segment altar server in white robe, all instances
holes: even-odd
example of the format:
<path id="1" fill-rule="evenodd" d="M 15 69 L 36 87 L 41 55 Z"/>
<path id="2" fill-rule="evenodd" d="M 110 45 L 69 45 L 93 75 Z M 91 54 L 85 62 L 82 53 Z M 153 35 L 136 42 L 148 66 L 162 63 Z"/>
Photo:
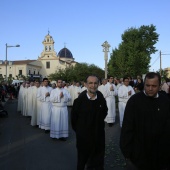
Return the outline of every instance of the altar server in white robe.
<path id="1" fill-rule="evenodd" d="M 107 122 L 109 126 L 109 127 L 113 126 L 114 122 L 115 124 L 116 112 L 116 105 L 115 96 L 117 96 L 117 89 L 115 85 L 113 83 L 113 78 L 111 75 L 109 78 L 109 82 L 107 82 L 106 86 L 105 84 L 105 88 L 104 97 L 105 97 L 108 109 L 108 113 L 105 119 L 105 122 Z"/>
<path id="2" fill-rule="evenodd" d="M 32 116 L 33 109 L 32 104 L 33 106 L 33 92 L 34 82 L 30 82 L 30 85 L 27 90 L 28 90 L 27 95 L 28 93 L 27 98 L 27 103 L 28 101 L 27 105 L 28 104 L 27 112 L 27 116 Z"/>
<path id="3" fill-rule="evenodd" d="M 34 81 L 34 86 L 32 86 L 32 111 L 31 124 L 32 126 L 36 126 L 37 124 L 37 91 L 40 85 L 40 84 L 37 80 L 35 83 Z"/>
<path id="4" fill-rule="evenodd" d="M 69 90 L 71 97 L 71 105 L 69 106 L 72 106 L 74 102 L 75 96 L 75 82 L 73 82 L 69 89 Z"/>
<path id="5" fill-rule="evenodd" d="M 40 89 L 44 86 L 41 86 L 40 82 L 38 82 L 36 83 L 37 91 L 36 97 L 37 99 L 37 125 L 41 124 L 40 123 L 41 111 L 41 106 L 40 93 Z M 38 85 L 38 83 L 39 83 L 39 84 Z"/>
<path id="6" fill-rule="evenodd" d="M 68 92 L 71 97 L 70 93 L 70 89 L 69 91 L 70 85 L 69 83 L 65 83 L 64 90 L 65 88 Z M 67 106 L 71 106 L 71 99 L 67 102 Z"/>
<path id="7" fill-rule="evenodd" d="M 24 89 L 23 87 L 23 107 L 22 112 L 23 116 L 28 116 L 28 89 L 30 85 L 29 81 L 28 83 L 27 81 Z"/>
<path id="8" fill-rule="evenodd" d="M 118 78 L 116 78 L 116 86 L 118 91 L 119 87 L 124 83 L 120 83 L 120 79 Z"/>
<path id="9" fill-rule="evenodd" d="M 124 114 L 125 109 L 127 102 L 131 96 L 135 94 L 135 92 L 133 88 L 131 88 L 133 87 L 129 85 L 129 81 L 128 77 L 124 77 L 123 80 L 123 85 L 120 86 L 118 90 L 119 106 L 118 104 L 119 108 L 119 113 L 120 127 L 122 127 L 122 125 Z"/>
<path id="10" fill-rule="evenodd" d="M 85 90 L 87 90 L 86 83 L 84 81 L 83 86 L 81 89 L 81 93 Z"/>
<path id="11" fill-rule="evenodd" d="M 69 131 L 68 130 L 68 114 L 67 103 L 71 98 L 70 94 L 69 93 L 66 89 L 62 87 L 62 80 L 59 79 L 57 82 L 57 88 L 51 91 L 50 98 L 51 103 L 52 101 L 52 110 L 51 121 L 50 136 L 51 138 L 55 138 L 63 140 L 67 140 L 66 139 L 68 136 Z"/>
<path id="12" fill-rule="evenodd" d="M 81 93 L 81 89 L 79 81 L 78 83 L 77 81 L 74 89 L 75 96 L 74 99 L 78 98 L 79 94 Z"/>
<path id="13" fill-rule="evenodd" d="M 49 82 L 47 78 L 44 78 L 43 81 L 43 87 L 41 87 L 39 93 L 40 93 L 39 96 L 40 96 L 39 99 L 41 102 L 41 115 L 39 124 L 39 128 L 44 129 L 46 134 L 47 133 L 50 131 L 51 112 L 51 109 L 50 94 L 52 90 L 52 89 L 49 85 L 48 86 Z"/>
<path id="14" fill-rule="evenodd" d="M 22 98 L 23 92 L 23 88 L 25 88 L 25 82 L 23 82 L 20 86 L 20 87 L 18 95 L 18 105 L 17 110 L 18 112 L 22 112 L 23 106 L 23 96 Z"/>
<path id="15" fill-rule="evenodd" d="M 107 79 L 103 78 L 102 80 L 102 84 L 99 86 L 98 87 L 98 91 L 100 91 L 103 95 L 104 97 L 105 90 L 105 86 L 107 83 Z"/>

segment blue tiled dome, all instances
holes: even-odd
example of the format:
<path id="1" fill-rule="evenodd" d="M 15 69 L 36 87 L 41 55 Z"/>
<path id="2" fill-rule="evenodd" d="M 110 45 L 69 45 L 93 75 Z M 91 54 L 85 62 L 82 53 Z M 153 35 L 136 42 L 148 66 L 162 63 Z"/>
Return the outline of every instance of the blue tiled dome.
<path id="1" fill-rule="evenodd" d="M 66 48 L 64 48 L 60 50 L 58 54 L 59 57 L 62 58 L 73 58 L 73 56 L 71 52 L 69 52 L 71 51 Z"/>

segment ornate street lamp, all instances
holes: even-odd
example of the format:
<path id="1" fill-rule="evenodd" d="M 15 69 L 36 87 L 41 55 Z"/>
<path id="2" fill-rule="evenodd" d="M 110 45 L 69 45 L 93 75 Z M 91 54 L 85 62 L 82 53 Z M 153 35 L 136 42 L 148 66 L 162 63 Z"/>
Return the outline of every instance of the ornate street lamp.
<path id="1" fill-rule="evenodd" d="M 7 62 L 8 64 L 7 55 L 7 49 L 11 47 L 20 47 L 20 45 L 10 46 L 12 45 L 7 45 L 7 42 L 6 45 L 6 62 L 5 60 L 6 68 L 6 83 L 8 79 L 7 74 Z"/>

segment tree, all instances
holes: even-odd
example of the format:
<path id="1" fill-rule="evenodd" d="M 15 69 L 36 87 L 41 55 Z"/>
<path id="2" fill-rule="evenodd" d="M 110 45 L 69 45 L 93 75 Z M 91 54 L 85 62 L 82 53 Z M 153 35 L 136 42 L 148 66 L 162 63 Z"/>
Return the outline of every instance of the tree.
<path id="1" fill-rule="evenodd" d="M 86 63 L 77 63 L 74 67 L 72 66 L 73 67 L 68 67 L 65 69 L 61 69 L 52 74 L 51 73 L 48 77 L 50 81 L 55 80 L 61 79 L 67 82 L 78 81 L 84 81 L 87 76 L 93 74 L 95 75 L 100 79 L 104 77 L 104 70 L 103 70 L 97 66 L 96 66 L 93 64 L 90 65 Z"/>
<path id="2" fill-rule="evenodd" d="M 156 33 L 156 29 L 155 25 L 145 26 L 144 25 L 139 28 L 133 28 L 133 27 L 126 30 L 122 36 L 122 43 L 119 44 L 118 48 L 113 49 L 112 52 L 108 65 L 109 73 L 112 75 L 120 77 L 120 76 L 129 75 L 134 76 L 144 74 L 148 72 L 149 70 L 150 65 L 149 65 L 151 57 L 150 56 L 157 51 L 156 47 L 154 47 L 158 40 L 159 35 Z"/>
<path id="3" fill-rule="evenodd" d="M 5 79 L 2 75 L 1 73 L 0 75 L 0 83 L 4 81 Z"/>

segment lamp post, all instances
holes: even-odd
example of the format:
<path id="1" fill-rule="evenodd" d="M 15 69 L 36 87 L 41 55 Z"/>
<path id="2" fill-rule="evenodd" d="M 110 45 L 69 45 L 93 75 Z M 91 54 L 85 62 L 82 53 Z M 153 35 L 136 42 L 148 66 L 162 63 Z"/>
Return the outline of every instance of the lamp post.
<path id="1" fill-rule="evenodd" d="M 104 56 L 105 64 L 105 80 L 107 77 L 107 66 L 108 54 L 110 46 L 106 40 L 101 46 L 103 47 Z"/>
<path id="2" fill-rule="evenodd" d="M 7 49 L 11 47 L 20 47 L 20 45 L 10 46 L 12 45 L 7 45 L 7 42 L 6 45 L 6 83 L 8 79 L 7 76 Z"/>

